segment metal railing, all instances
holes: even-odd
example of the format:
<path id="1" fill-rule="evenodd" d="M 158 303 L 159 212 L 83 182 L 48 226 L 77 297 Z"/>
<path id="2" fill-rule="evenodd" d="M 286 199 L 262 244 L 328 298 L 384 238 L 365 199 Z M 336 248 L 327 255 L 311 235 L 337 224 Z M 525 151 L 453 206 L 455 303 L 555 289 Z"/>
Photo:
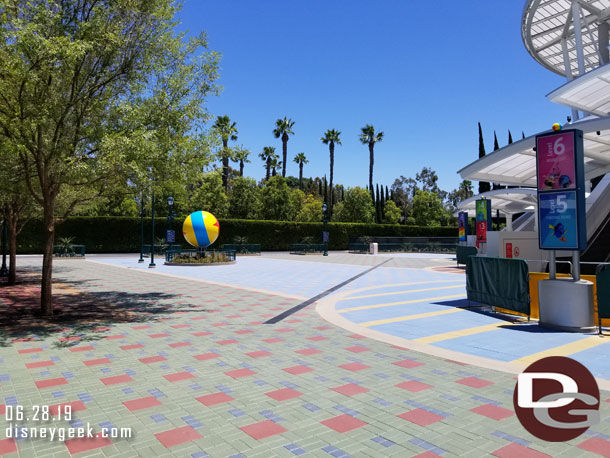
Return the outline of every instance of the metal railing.
<path id="1" fill-rule="evenodd" d="M 227 250 L 234 250 L 237 254 L 248 255 L 261 255 L 261 244 L 223 244 L 221 248 Z"/>
<path id="2" fill-rule="evenodd" d="M 325 244 L 316 244 L 300 243 L 290 244 L 290 254 L 298 254 L 303 255 L 309 253 L 323 253 L 326 247 Z"/>
<path id="3" fill-rule="evenodd" d="M 177 249 L 167 249 L 165 252 L 165 261 L 171 264 L 177 256 L 192 258 L 194 265 L 196 259 L 215 257 L 219 254 L 226 256 L 226 262 L 231 262 L 236 260 L 236 251 L 228 249 L 212 250 L 200 249 Z M 188 265 L 188 262 L 184 263 Z"/>
<path id="4" fill-rule="evenodd" d="M 61 257 L 85 257 L 85 245 L 71 245 L 67 246 L 63 245 L 54 245 L 53 252 L 54 256 Z"/>

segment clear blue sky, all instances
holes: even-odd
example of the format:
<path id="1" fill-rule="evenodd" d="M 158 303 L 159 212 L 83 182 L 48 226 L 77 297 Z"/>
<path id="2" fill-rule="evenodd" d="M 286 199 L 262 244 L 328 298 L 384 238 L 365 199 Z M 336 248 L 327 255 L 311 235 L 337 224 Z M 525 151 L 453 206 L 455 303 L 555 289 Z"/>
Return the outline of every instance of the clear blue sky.
<path id="1" fill-rule="evenodd" d="M 342 132 L 343 145 L 335 148 L 335 183 L 364 187 L 368 181 L 368 149 L 358 141 L 359 129 L 368 123 L 385 132 L 385 140 L 375 148 L 374 182 L 390 186 L 399 175 L 412 176 L 424 166 L 432 167 L 438 173 L 440 188 L 450 191 L 462 181 L 456 171 L 478 158 L 477 121 L 482 123 L 487 152 L 493 151 L 493 130 L 497 131 L 501 147 L 507 143 L 507 130 L 511 129 L 514 140 L 550 127 L 553 122 L 564 122 L 569 112 L 567 108 L 550 103 L 544 95 L 563 83 L 565 79 L 546 70 L 528 55 L 521 40 L 520 23 L 524 1 L 438 1 L 435 8 L 409 0 L 309 0 L 305 1 L 247 0 L 185 0 L 180 26 L 193 32 L 203 30 L 208 34 L 210 47 L 222 54 L 219 83 L 224 87 L 221 96 L 210 98 L 208 108 L 213 115 L 228 114 L 237 124 L 240 143 L 252 151 L 252 163 L 246 165 L 245 174 L 260 179 L 265 173 L 258 154 L 265 145 L 274 146 L 281 154 L 281 141 L 272 136 L 275 119 L 286 116 L 295 121 L 294 134 L 288 142 L 288 174 L 298 176 L 298 167 L 292 160 L 295 154 L 303 151 L 311 162 L 305 166 L 304 176 L 321 176 L 329 173 L 329 149 L 319 141 L 325 129 L 334 128 Z"/>

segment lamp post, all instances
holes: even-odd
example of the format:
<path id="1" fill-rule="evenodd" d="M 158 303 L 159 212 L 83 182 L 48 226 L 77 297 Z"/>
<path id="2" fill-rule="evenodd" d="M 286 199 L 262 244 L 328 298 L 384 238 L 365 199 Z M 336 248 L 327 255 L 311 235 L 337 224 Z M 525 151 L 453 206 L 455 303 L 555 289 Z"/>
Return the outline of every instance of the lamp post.
<path id="1" fill-rule="evenodd" d="M 323 233 L 324 251 L 323 256 L 328 256 L 328 234 L 326 230 L 327 228 L 327 204 L 323 203 L 322 207 L 323 215 Z"/>
<path id="2" fill-rule="evenodd" d="M 2 238 L 2 265 L 0 269 L 0 277 L 7 277 L 9 272 L 8 271 L 6 263 L 7 244 L 8 232 L 8 227 L 6 218 L 3 219 Z"/>
<path id="3" fill-rule="evenodd" d="M 151 246 L 150 257 L 151 260 L 148 267 L 151 268 L 155 268 L 156 266 L 154 262 L 155 239 L 155 231 L 154 227 L 155 219 L 155 202 L 154 189 L 152 192 L 151 214 L 152 218 Z"/>
<path id="4" fill-rule="evenodd" d="M 173 210 L 174 198 L 170 195 L 167 200 L 168 206 L 169 206 L 168 223 L 168 231 L 166 234 L 166 241 L 169 245 L 170 241 L 167 236 L 173 228 Z M 176 240 L 171 240 L 172 243 Z"/>
<path id="5" fill-rule="evenodd" d="M 143 195 L 142 193 L 140 198 L 136 196 L 136 202 L 140 204 L 140 219 L 141 217 L 140 226 L 140 257 L 138 261 L 139 263 L 143 263 L 144 262 L 143 253 L 144 231 L 144 226 L 143 222 L 144 214 L 144 200 Z"/>

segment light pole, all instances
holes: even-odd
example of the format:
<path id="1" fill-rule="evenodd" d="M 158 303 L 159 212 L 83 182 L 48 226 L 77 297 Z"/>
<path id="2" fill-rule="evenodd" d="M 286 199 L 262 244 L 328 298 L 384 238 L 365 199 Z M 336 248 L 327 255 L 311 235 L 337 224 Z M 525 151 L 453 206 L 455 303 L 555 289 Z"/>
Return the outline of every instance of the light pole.
<path id="1" fill-rule="evenodd" d="M 174 198 L 170 195 L 167 200 L 168 206 L 169 206 L 168 223 L 168 230 L 166 234 L 166 241 L 168 244 L 171 242 L 173 243 L 175 240 L 170 241 L 168 236 L 171 232 L 173 228 L 173 210 Z"/>
<path id="2" fill-rule="evenodd" d="M 7 219 L 5 218 L 3 219 L 2 238 L 2 265 L 0 269 L 0 277 L 7 277 L 9 272 L 7 268 L 6 261 L 7 246 L 8 230 Z"/>
<path id="3" fill-rule="evenodd" d="M 327 204 L 323 203 L 322 207 L 323 215 L 323 233 L 324 251 L 323 256 L 328 256 L 328 234 L 326 230 L 327 228 Z"/>
<path id="4" fill-rule="evenodd" d="M 156 266 L 154 262 L 155 239 L 155 231 L 154 227 L 155 219 L 155 200 L 154 189 L 152 192 L 151 214 L 152 218 L 151 246 L 150 257 L 151 260 L 148 267 L 151 268 L 155 268 Z"/>
<path id="5" fill-rule="evenodd" d="M 140 257 L 138 261 L 140 263 L 144 263 L 143 252 L 144 230 L 143 217 L 144 219 L 144 200 L 143 195 L 142 193 L 140 198 L 136 196 L 136 202 L 140 204 L 140 219 L 141 217 L 140 226 Z"/>

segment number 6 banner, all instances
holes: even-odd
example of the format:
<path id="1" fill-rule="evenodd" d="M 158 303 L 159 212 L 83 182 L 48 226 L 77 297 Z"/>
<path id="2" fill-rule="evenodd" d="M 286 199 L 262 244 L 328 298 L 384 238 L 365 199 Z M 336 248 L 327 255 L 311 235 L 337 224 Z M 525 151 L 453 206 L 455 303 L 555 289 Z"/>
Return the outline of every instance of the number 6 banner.
<path id="1" fill-rule="evenodd" d="M 583 133 L 579 130 L 568 130 L 557 133 L 544 134 L 536 137 L 537 180 L 538 186 L 539 244 L 540 249 L 582 251 L 586 249 L 586 228 L 584 182 Z"/>

